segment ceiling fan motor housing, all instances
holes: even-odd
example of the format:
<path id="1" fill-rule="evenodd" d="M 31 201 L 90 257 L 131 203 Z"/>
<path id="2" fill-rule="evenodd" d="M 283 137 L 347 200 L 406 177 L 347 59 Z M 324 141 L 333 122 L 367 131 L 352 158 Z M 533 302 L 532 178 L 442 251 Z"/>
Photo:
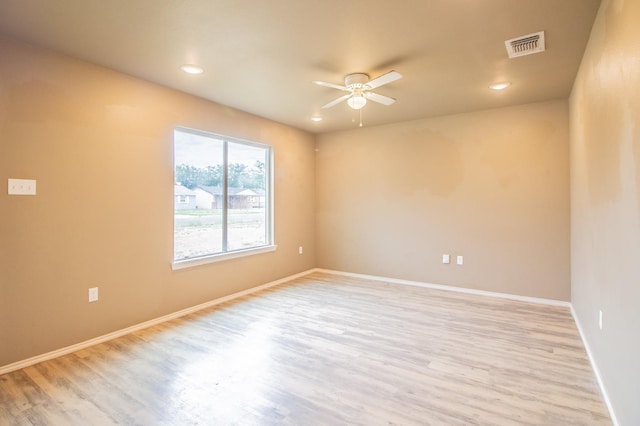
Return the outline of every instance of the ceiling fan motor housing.
<path id="1" fill-rule="evenodd" d="M 366 84 L 369 80 L 369 75 L 362 73 L 355 73 L 345 76 L 345 86 L 350 90 L 358 88 L 364 88 Z"/>

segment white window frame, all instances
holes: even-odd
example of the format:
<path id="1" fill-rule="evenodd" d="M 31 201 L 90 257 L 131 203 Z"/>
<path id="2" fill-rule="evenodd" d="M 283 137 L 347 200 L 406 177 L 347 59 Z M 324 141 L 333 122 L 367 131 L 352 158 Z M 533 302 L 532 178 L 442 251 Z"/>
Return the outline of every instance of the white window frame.
<path id="1" fill-rule="evenodd" d="M 265 176 L 267 180 L 265 187 L 265 200 L 268 204 L 265 214 L 266 227 L 265 231 L 266 243 L 265 245 L 244 249 L 226 251 L 226 247 L 223 247 L 223 252 L 184 259 L 172 259 L 172 269 L 176 270 L 223 261 L 248 256 L 275 251 L 278 247 L 275 243 L 274 221 L 274 158 L 273 147 L 267 144 L 247 140 L 195 129 L 180 126 L 176 126 L 174 130 L 217 139 L 224 141 L 224 153 L 223 164 L 225 171 L 227 168 L 227 142 L 236 143 L 263 148 L 267 150 L 268 160 L 264 163 L 267 170 Z M 225 207 L 223 210 L 223 221 L 226 225 L 228 190 L 227 183 L 225 178 L 224 193 L 223 197 Z M 223 240 L 226 241 L 227 225 L 222 227 L 224 235 Z M 175 238 L 172 247 L 175 251 Z M 175 223 L 172 231 L 175 233 Z M 222 246 L 227 246 L 224 242 Z"/>

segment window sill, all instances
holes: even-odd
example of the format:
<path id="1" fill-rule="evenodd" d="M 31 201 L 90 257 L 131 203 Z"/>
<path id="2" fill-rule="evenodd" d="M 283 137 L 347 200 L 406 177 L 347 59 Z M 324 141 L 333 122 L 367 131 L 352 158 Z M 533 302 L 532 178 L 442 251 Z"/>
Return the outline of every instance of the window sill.
<path id="1" fill-rule="evenodd" d="M 172 269 L 176 270 L 188 268 L 238 258 L 276 251 L 278 245 L 269 245 L 249 249 L 236 251 L 213 255 L 200 257 L 191 259 L 186 259 L 172 262 Z"/>

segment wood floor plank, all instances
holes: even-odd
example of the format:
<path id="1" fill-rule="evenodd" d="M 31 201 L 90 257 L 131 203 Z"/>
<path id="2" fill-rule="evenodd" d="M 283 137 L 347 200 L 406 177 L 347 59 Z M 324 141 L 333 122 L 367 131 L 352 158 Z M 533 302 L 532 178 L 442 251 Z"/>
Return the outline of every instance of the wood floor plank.
<path id="1" fill-rule="evenodd" d="M 235 424 L 244 425 L 332 425 L 336 424 L 401 425 L 607 425 L 611 423 L 569 309 L 564 308 L 317 273 L 223 304 L 0 377 L 0 425 L 120 424 L 135 425 Z"/>

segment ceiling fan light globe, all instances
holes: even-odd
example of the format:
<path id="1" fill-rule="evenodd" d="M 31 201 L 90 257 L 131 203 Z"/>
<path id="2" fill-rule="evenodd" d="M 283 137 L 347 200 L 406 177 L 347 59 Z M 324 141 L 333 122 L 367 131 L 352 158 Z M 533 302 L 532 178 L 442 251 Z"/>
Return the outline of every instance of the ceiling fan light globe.
<path id="1" fill-rule="evenodd" d="M 367 99 L 363 96 L 359 95 L 354 95 L 347 100 L 348 106 L 355 110 L 357 110 L 362 109 L 366 104 L 367 103 Z"/>

